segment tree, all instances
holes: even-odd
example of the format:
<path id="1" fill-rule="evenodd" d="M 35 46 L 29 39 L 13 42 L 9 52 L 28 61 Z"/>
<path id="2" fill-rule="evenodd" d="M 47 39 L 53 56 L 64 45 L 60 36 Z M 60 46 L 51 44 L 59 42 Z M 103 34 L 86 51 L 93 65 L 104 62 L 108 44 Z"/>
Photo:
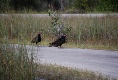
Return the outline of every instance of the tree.
<path id="1" fill-rule="evenodd" d="M 87 1 L 89 0 L 74 0 L 74 1 L 73 5 L 75 9 L 77 9 L 81 12 L 85 11 L 89 8 L 88 7 Z"/>
<path id="2" fill-rule="evenodd" d="M 118 0 L 106 0 L 108 1 L 104 0 L 99 0 L 98 9 L 98 10 L 103 11 L 113 11 L 118 12 L 118 3 L 117 5 L 118 1 Z"/>
<path id="3" fill-rule="evenodd" d="M 2 10 L 3 11 L 11 9 L 10 8 L 10 0 L 0 0 L 0 12 Z"/>

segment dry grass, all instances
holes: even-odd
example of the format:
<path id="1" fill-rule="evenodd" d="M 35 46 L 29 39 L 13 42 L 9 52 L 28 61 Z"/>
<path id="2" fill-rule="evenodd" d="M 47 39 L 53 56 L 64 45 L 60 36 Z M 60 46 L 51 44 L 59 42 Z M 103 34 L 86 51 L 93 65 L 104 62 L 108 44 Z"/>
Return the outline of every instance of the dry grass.
<path id="1" fill-rule="evenodd" d="M 101 74 L 95 73 L 91 71 L 77 69 L 75 68 L 76 69 L 64 67 L 63 66 L 55 65 L 49 64 L 51 65 L 44 64 L 40 64 L 39 71 L 38 70 L 38 75 L 40 79 L 49 80 L 110 80 L 110 78 L 106 77 L 105 77 Z"/>
<path id="2" fill-rule="evenodd" d="M 15 47 L 17 46 L 12 46 L 8 44 L 4 43 L 2 44 L 0 44 L 0 79 L 3 80 L 33 80 L 36 76 L 37 78 L 37 66 L 34 62 L 33 52 L 32 54 L 28 56 L 27 49 L 26 51 L 26 47 L 25 45 L 19 46 Z"/>
<path id="3" fill-rule="evenodd" d="M 98 45 L 103 47 L 102 49 L 106 49 L 118 50 L 118 18 L 117 16 L 113 16 L 107 15 L 108 16 L 98 17 L 62 17 L 64 18 L 60 17 L 59 19 L 60 23 L 62 21 L 64 25 L 63 29 L 63 33 L 67 34 L 68 42 L 69 45 L 67 46 L 78 47 L 82 47 L 78 45 L 84 45 L 86 46 L 84 47 L 89 48 L 85 45 L 96 46 Z M 7 16 L 0 16 L 0 30 L 2 31 L 0 34 L 3 38 L 3 35 L 8 35 L 8 38 L 13 42 L 12 40 L 17 39 L 20 41 L 25 41 L 29 43 L 30 43 L 31 40 L 39 31 L 42 32 L 42 37 L 45 45 L 49 45 L 45 43 L 47 43 L 51 40 L 54 40 L 55 37 L 53 33 L 52 32 L 54 31 L 49 30 L 49 29 L 51 25 L 51 21 L 52 21 L 50 17 L 40 17 L 28 15 L 24 16 L 25 15 L 17 15 L 19 16 L 14 15 L 11 15 Z M 73 44 L 77 44 L 74 46 L 72 46 Z M 105 46 L 107 47 L 105 48 L 104 46 Z M 69 33 L 68 31 L 69 29 Z"/>

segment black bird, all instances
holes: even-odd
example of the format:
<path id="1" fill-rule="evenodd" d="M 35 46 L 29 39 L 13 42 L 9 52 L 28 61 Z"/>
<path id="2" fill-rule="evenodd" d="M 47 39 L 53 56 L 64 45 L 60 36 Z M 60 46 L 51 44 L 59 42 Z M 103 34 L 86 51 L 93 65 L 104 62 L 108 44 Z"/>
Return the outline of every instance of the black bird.
<path id="1" fill-rule="evenodd" d="M 58 39 L 55 41 L 51 43 L 49 43 L 49 47 L 53 47 L 52 46 L 56 47 L 60 46 L 61 49 L 62 43 L 63 45 L 66 41 L 66 36 L 64 35 L 62 36 Z"/>
<path id="2" fill-rule="evenodd" d="M 31 43 L 36 43 L 36 46 L 40 41 L 41 43 L 41 33 L 38 33 L 38 35 L 32 39 Z"/>

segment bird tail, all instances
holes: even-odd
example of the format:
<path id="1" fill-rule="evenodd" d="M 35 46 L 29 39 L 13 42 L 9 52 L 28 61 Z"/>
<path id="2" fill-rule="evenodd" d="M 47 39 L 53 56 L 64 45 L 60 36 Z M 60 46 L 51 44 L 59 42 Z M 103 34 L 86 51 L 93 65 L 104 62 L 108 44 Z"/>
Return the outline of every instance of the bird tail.
<path id="1" fill-rule="evenodd" d="M 36 41 L 36 37 L 32 39 L 31 43 L 35 43 Z"/>
<path id="2" fill-rule="evenodd" d="M 52 47 L 52 43 L 49 43 L 49 47 Z"/>

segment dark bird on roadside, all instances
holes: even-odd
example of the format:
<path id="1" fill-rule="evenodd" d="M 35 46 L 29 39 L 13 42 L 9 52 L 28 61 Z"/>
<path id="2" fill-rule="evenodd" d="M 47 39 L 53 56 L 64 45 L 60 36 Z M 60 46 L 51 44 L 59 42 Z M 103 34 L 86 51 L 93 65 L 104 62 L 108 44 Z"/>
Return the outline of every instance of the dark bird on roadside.
<path id="1" fill-rule="evenodd" d="M 36 43 L 36 46 L 40 41 L 41 43 L 41 33 L 38 33 L 37 36 L 32 39 L 31 43 Z"/>
<path id="2" fill-rule="evenodd" d="M 66 35 L 64 35 L 62 36 L 55 41 L 51 43 L 49 43 L 49 47 L 53 47 L 51 46 L 56 47 L 60 46 L 61 49 L 62 43 L 63 45 L 66 41 Z"/>

